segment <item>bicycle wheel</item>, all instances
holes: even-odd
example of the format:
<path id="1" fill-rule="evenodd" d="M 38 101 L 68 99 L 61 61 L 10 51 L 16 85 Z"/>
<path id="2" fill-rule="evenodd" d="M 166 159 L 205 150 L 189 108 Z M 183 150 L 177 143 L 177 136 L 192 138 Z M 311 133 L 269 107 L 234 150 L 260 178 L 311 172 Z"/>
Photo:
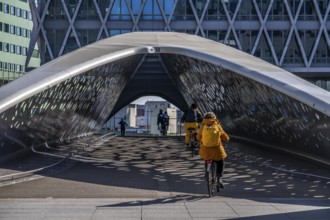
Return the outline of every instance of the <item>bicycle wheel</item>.
<path id="1" fill-rule="evenodd" d="M 213 177 L 214 183 L 213 187 L 213 191 L 215 191 L 216 188 L 217 192 L 221 191 L 220 190 L 220 188 L 217 182 L 217 177 L 218 179 L 217 172 L 217 165 L 216 161 L 212 161 Z"/>
<path id="2" fill-rule="evenodd" d="M 195 153 L 195 147 L 193 143 L 191 141 L 190 146 L 192 157 L 193 157 Z"/>
<path id="3" fill-rule="evenodd" d="M 206 170 L 206 176 L 207 188 L 209 197 L 212 197 L 212 180 L 210 172 L 207 172 Z"/>
<path id="4" fill-rule="evenodd" d="M 194 144 L 193 142 L 194 140 L 191 132 L 190 134 L 189 145 L 189 149 L 191 152 L 192 156 L 194 156 Z"/>
<path id="5" fill-rule="evenodd" d="M 212 181 L 211 190 L 211 194 L 213 197 L 216 187 L 217 189 L 216 176 L 216 162 L 214 161 L 212 161 L 211 166 L 211 181 L 212 179 L 211 183 Z"/>
<path id="6" fill-rule="evenodd" d="M 206 171 L 205 170 L 205 175 L 207 186 L 208 193 L 209 197 L 212 197 L 214 192 L 213 185 L 214 185 L 213 183 L 212 176 L 213 178 L 212 171 L 212 167 L 210 162 L 207 162 Z"/>

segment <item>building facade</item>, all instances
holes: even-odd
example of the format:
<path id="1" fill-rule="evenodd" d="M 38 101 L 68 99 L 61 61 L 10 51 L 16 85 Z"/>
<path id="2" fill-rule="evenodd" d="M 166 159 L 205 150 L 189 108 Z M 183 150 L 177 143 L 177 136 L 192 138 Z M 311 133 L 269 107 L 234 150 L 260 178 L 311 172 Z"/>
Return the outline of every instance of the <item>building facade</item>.
<path id="1" fill-rule="evenodd" d="M 62 1 L 52 0 L 39 0 L 35 2 L 31 1 L 31 6 L 36 27 L 32 35 L 32 46 L 40 42 L 42 63 L 47 62 L 57 57 L 98 40 L 120 34 L 137 31 L 166 31 L 181 32 L 198 35 L 226 44 L 267 61 L 276 65 L 317 84 L 325 89 L 330 90 L 330 18 L 329 14 L 330 8 L 330 0 L 66 0 Z"/>
<path id="2" fill-rule="evenodd" d="M 142 133 L 156 135 L 160 135 L 160 132 L 158 128 L 157 123 L 158 114 L 160 109 L 167 112 L 169 116 L 168 134 L 172 135 L 180 133 L 184 130 L 179 122 L 182 114 L 183 113 L 166 101 L 148 101 L 143 105 L 130 104 L 123 108 L 112 117 L 103 125 L 102 129 L 120 131 L 119 120 L 124 119 L 128 124 L 127 132 L 136 133 Z M 177 118 L 179 114 L 180 118 Z"/>
<path id="3" fill-rule="evenodd" d="M 0 0 L 0 86 L 13 80 L 25 73 L 26 67 L 33 68 L 40 66 L 40 61 L 39 52 L 37 49 L 37 45 L 33 46 L 33 50 L 31 50 L 31 58 L 28 67 L 26 64 L 26 59 L 28 54 L 31 34 L 33 27 L 32 16 L 30 10 L 29 4 L 27 0 Z"/>

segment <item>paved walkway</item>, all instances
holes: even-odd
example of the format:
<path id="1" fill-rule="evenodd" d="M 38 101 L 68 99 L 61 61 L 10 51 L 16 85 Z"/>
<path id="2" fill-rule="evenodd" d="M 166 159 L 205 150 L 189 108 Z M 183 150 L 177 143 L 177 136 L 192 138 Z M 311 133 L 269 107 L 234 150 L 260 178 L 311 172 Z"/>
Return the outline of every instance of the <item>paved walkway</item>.
<path id="1" fill-rule="evenodd" d="M 296 159 L 280 154 L 252 148 L 238 143 L 232 143 L 227 147 L 228 157 L 226 161 L 225 178 L 225 189 L 212 198 L 208 198 L 203 173 L 203 163 L 198 156 L 192 157 L 184 149 L 181 138 L 118 137 L 114 139 L 99 142 L 94 149 L 83 156 L 75 156 L 76 163 L 72 164 L 66 169 L 61 168 L 61 172 L 45 173 L 37 178 L 31 178 L 27 181 L 0 187 L 0 219 L 131 219 L 314 219 L 330 219 L 330 171 Z"/>
<path id="2" fill-rule="evenodd" d="M 0 199 L 0 219 L 22 219 L 26 220 L 63 219 L 71 219 L 84 220 L 90 219 L 97 220 L 102 219 L 106 220 L 113 219 L 123 220 L 158 219 L 198 219 L 202 220 L 221 219 L 245 219 L 286 220 L 290 219 L 301 220 L 329 220 L 330 214 L 330 201 L 309 199 L 239 199 L 223 198 L 219 197 L 215 198 L 204 198 L 186 195 L 182 196 L 160 199 L 131 198 L 127 199 L 57 199 L 52 198 L 38 199 Z"/>

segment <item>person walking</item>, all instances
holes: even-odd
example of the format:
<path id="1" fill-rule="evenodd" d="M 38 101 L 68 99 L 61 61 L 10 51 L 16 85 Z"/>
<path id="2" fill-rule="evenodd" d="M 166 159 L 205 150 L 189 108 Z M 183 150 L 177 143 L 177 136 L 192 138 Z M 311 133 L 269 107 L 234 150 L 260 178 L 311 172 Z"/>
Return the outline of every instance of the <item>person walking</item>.
<path id="1" fill-rule="evenodd" d="M 157 125 L 159 131 L 160 129 L 160 127 L 164 114 L 162 109 L 160 109 L 158 114 L 157 117 Z"/>
<path id="2" fill-rule="evenodd" d="M 127 127 L 128 125 L 126 122 L 126 120 L 125 122 L 123 118 L 121 118 L 121 121 L 117 124 L 120 124 L 121 134 L 121 136 L 125 136 L 126 125 Z"/>

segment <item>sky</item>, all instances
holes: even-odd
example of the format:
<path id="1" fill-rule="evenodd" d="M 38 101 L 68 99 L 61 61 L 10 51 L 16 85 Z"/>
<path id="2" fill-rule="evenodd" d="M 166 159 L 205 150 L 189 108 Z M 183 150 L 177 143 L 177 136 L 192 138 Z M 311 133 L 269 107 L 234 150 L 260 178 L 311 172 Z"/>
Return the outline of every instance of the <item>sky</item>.
<path id="1" fill-rule="evenodd" d="M 144 102 L 151 101 L 167 101 L 162 98 L 157 96 L 145 96 L 143 97 L 142 97 L 132 102 L 132 104 L 136 104 L 143 105 L 146 103 Z"/>

